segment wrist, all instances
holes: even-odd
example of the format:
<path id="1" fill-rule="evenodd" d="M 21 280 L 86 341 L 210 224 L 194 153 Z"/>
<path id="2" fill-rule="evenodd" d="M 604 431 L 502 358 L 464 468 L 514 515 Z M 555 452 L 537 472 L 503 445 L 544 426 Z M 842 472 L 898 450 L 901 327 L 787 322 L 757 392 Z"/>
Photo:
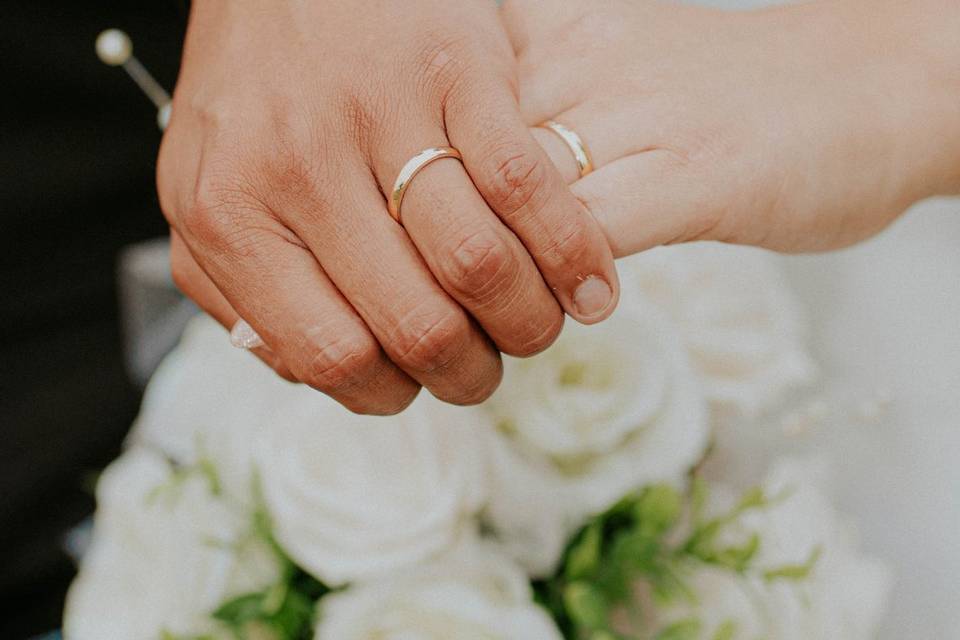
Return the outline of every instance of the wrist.
<path id="1" fill-rule="evenodd" d="M 960 193 L 960 36 L 960 5 L 953 0 L 918 0 L 911 2 L 891 0 L 852 0 L 848 8 L 862 16 L 876 16 L 862 19 L 862 35 L 871 42 L 868 49 L 882 61 L 887 106 L 883 111 L 887 135 L 896 142 L 895 163 L 909 179 L 906 196 L 915 201 L 930 196 Z"/>

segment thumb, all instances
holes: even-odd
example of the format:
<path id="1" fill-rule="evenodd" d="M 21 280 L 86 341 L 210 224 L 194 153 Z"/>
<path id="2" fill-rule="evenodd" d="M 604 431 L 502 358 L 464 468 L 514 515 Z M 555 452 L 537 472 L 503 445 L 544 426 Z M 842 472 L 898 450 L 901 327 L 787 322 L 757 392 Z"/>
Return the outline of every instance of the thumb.
<path id="1" fill-rule="evenodd" d="M 720 234 L 721 208 L 717 206 L 718 194 L 708 186 L 706 180 L 691 173 L 689 166 L 673 153 L 662 149 L 651 149 L 616 160 L 581 178 L 571 151 L 557 136 L 541 128 L 532 128 L 531 132 L 567 181 L 575 195 L 599 223 L 615 257 L 620 258 L 661 245 L 702 240 L 725 240 Z"/>

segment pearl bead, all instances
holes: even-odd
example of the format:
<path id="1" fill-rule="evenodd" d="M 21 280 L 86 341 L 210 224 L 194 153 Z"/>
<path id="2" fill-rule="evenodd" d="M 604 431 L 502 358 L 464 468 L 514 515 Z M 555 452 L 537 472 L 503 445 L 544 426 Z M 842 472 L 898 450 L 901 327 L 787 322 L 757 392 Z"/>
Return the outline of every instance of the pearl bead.
<path id="1" fill-rule="evenodd" d="M 172 109 L 172 103 L 168 102 L 158 110 L 157 119 L 158 126 L 161 130 L 165 130 L 169 122 Z"/>
<path id="2" fill-rule="evenodd" d="M 96 51 L 99 58 L 106 64 L 113 66 L 118 66 L 123 64 L 129 60 L 132 55 L 133 50 L 131 40 L 125 32 L 117 29 L 109 29 L 100 33 L 96 40 Z"/>

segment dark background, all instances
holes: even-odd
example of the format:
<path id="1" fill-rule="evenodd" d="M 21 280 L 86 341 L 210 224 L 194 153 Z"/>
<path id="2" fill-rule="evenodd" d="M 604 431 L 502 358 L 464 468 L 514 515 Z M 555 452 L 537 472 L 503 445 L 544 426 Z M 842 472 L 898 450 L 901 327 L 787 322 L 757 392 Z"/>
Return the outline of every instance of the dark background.
<path id="1" fill-rule="evenodd" d="M 34 2 L 6 3 L 0 21 L 0 303 L 0 599 L 8 613 L 0 617 L 0 638 L 14 640 L 59 627 L 64 594 L 75 569 L 62 550 L 63 534 L 92 511 L 91 477 L 115 456 L 138 407 L 140 393 L 124 370 L 116 288 L 116 258 L 121 246 L 166 233 L 154 189 L 155 157 L 160 138 L 153 107 L 121 69 L 104 66 L 94 53 L 94 39 L 103 28 L 119 27 L 131 34 L 136 55 L 168 90 L 174 86 L 186 16 L 186 3 L 170 0 L 150 2 Z"/>

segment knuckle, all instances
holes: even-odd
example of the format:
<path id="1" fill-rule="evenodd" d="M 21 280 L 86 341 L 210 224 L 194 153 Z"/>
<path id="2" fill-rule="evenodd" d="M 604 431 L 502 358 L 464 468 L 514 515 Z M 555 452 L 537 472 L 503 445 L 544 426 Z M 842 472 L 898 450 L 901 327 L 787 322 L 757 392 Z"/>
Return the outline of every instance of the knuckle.
<path id="1" fill-rule="evenodd" d="M 499 215 L 508 218 L 537 211 L 541 206 L 547 174 L 543 161 L 527 151 L 508 145 L 492 155 L 489 164 L 493 169 L 488 173 L 493 177 L 489 195 L 493 207 Z"/>
<path id="2" fill-rule="evenodd" d="M 529 357 L 537 354 L 543 351 L 553 344 L 559 336 L 563 329 L 565 317 L 562 312 L 558 311 L 552 314 L 552 316 L 549 321 L 537 326 L 535 333 L 530 337 L 521 339 L 517 347 L 509 351 L 509 354 L 518 357 Z"/>
<path id="3" fill-rule="evenodd" d="M 301 127 L 288 124 L 286 119 L 278 115 L 270 130 L 270 141 L 261 157 L 251 162 L 249 170 L 243 174 L 247 179 L 246 183 L 254 187 L 249 190 L 251 197 L 276 204 L 282 210 L 329 210 L 325 195 L 331 191 L 333 181 L 333 163 L 324 162 L 325 154 L 317 150 L 322 149 L 330 153 L 336 148 L 332 141 L 326 140 L 322 131 L 304 132 Z"/>
<path id="4" fill-rule="evenodd" d="M 540 259 L 546 269 L 553 271 L 561 271 L 578 270 L 588 255 L 592 247 L 591 239 L 586 220 L 578 219 L 572 221 L 556 230 L 556 235 L 545 245 L 540 253 Z"/>
<path id="5" fill-rule="evenodd" d="M 277 362 L 271 365 L 268 363 L 278 376 L 287 381 L 293 383 L 299 383 L 300 381 L 284 363 L 280 362 Z"/>
<path id="6" fill-rule="evenodd" d="M 380 398 L 372 398 L 364 397 L 354 400 L 342 401 L 345 407 L 354 413 L 365 415 L 390 416 L 399 414 L 411 405 L 418 395 L 420 387 L 416 386 L 411 391 L 401 391 L 397 393 L 391 393 L 390 397 Z"/>
<path id="7" fill-rule="evenodd" d="M 496 390 L 502 379 L 503 372 L 502 361 L 498 358 L 496 362 L 496 368 L 474 376 L 473 380 L 466 382 L 461 388 L 457 396 L 445 399 L 450 403 L 463 406 L 477 405 L 487 400 Z"/>
<path id="8" fill-rule="evenodd" d="M 214 247 L 222 245 L 223 234 L 227 229 L 222 211 L 197 204 L 190 208 L 182 217 L 182 225 L 186 234 L 195 239 L 203 246 Z"/>
<path id="9" fill-rule="evenodd" d="M 403 367 L 416 371 L 431 372 L 443 369 L 459 356 L 466 342 L 466 337 L 469 331 L 469 324 L 464 314 L 451 311 L 433 311 L 431 312 L 416 312 L 400 323 L 391 342 L 392 350 L 398 363 Z"/>
<path id="10" fill-rule="evenodd" d="M 344 337 L 333 341 L 322 343 L 315 346 L 305 375 L 300 378 L 310 386 L 329 394 L 342 393 L 361 386 L 374 375 L 379 362 L 379 349 L 372 339 L 359 336 Z"/>
<path id="11" fill-rule="evenodd" d="M 279 147 L 270 156 L 256 171 L 263 183 L 268 185 L 273 197 L 283 202 L 313 202 L 318 199 L 318 191 L 315 187 L 318 181 L 314 164 L 306 155 L 299 150 L 286 147 Z"/>
<path id="12" fill-rule="evenodd" d="M 266 212 L 266 207 L 242 185 L 228 183 L 221 185 L 201 185 L 195 190 L 191 204 L 182 216 L 179 226 L 183 233 L 191 238 L 208 253 L 216 255 L 230 255 L 240 258 L 254 257 L 264 253 L 271 238 L 276 235 L 276 226 Z"/>
<path id="13" fill-rule="evenodd" d="M 338 107 L 343 124 L 343 128 L 349 140 L 362 149 L 378 148 L 381 144 L 381 132 L 388 121 L 389 101 L 382 92 L 371 92 L 367 89 L 366 94 L 359 92 L 349 92 L 340 98 Z"/>
<path id="14" fill-rule="evenodd" d="M 419 76 L 417 87 L 420 95 L 436 95 L 447 96 L 453 88 L 461 84 L 461 80 L 469 68 L 464 59 L 465 42 L 463 38 L 449 34 L 439 34 L 425 39 L 426 45 L 419 47 L 412 58 L 412 62 Z"/>
<path id="15" fill-rule="evenodd" d="M 461 296 L 478 301 L 484 301 L 496 296 L 504 289 L 504 284 L 512 279 L 511 274 L 516 273 L 514 257 L 506 243 L 492 229 L 484 229 L 463 237 L 448 254 L 449 258 L 444 263 L 444 278 L 448 286 Z"/>
<path id="16" fill-rule="evenodd" d="M 184 212 L 182 219 L 182 225 L 185 232 L 206 246 L 221 246 L 225 236 L 229 234 L 233 223 L 231 212 L 240 199 L 239 190 L 231 186 L 217 184 L 199 179 L 190 199 L 190 203 Z"/>

